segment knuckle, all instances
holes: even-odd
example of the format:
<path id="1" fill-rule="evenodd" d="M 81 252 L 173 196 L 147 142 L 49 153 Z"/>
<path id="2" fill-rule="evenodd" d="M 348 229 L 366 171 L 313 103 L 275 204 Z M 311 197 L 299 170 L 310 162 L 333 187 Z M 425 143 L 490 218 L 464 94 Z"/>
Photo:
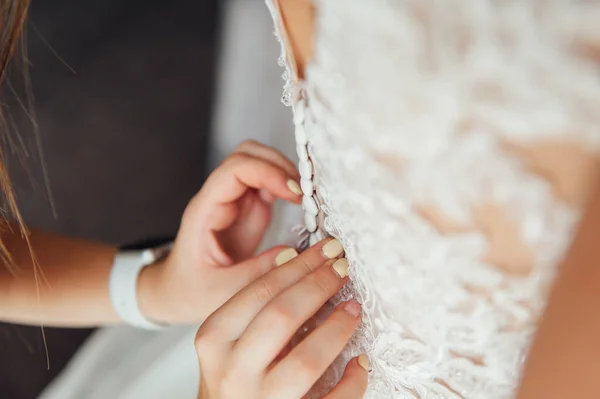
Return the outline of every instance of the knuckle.
<path id="1" fill-rule="evenodd" d="M 276 291 L 272 284 L 269 280 L 265 279 L 260 279 L 262 280 L 257 281 L 257 286 L 254 291 L 254 295 L 256 300 L 259 304 L 266 304 L 275 298 L 275 293 Z"/>
<path id="2" fill-rule="evenodd" d="M 251 147 L 261 146 L 261 144 L 255 140 L 250 139 L 246 139 L 248 140 L 245 140 L 237 147 L 238 149 L 239 150 L 247 148 L 253 148 Z"/>
<path id="3" fill-rule="evenodd" d="M 308 278 L 310 283 L 317 289 L 319 293 L 327 297 L 331 296 L 337 291 L 338 287 L 338 281 L 334 279 L 328 271 L 320 270 L 308 276 Z"/>
<path id="4" fill-rule="evenodd" d="M 249 156 L 243 153 L 237 152 L 233 153 L 227 157 L 223 164 L 226 165 L 236 165 L 245 162 L 249 157 Z"/>
<path id="5" fill-rule="evenodd" d="M 207 338 L 202 329 L 199 329 L 194 339 L 194 346 L 197 353 L 199 355 L 204 352 L 204 350 L 207 346 L 208 339 Z"/>
<path id="6" fill-rule="evenodd" d="M 350 333 L 354 326 L 355 321 L 350 317 L 343 311 L 337 311 L 325 322 L 329 324 L 328 328 L 334 333 L 335 339 L 341 342 L 346 342 L 349 338 L 348 334 Z"/>
<path id="7" fill-rule="evenodd" d="M 197 354 L 199 358 L 202 358 L 203 356 L 211 346 L 208 339 L 207 340 L 205 336 L 196 334 L 196 338 L 194 340 L 194 347 Z"/>
<path id="8" fill-rule="evenodd" d="M 290 326 L 294 325 L 294 318 L 290 311 L 283 305 L 279 303 L 274 303 L 269 309 L 267 313 L 268 325 L 277 326 L 281 328 L 286 329 Z"/>
<path id="9" fill-rule="evenodd" d="M 200 327 L 196 333 L 194 340 L 194 345 L 196 352 L 200 355 L 206 352 L 215 345 L 215 337 L 217 336 L 216 332 L 216 328 L 214 328 L 214 323 L 209 319 Z"/>
<path id="10" fill-rule="evenodd" d="M 315 377 L 321 375 L 321 367 L 316 359 L 304 353 L 300 353 L 290 359 L 292 364 L 291 371 L 296 377 L 299 381 L 314 380 Z"/>
<path id="11" fill-rule="evenodd" d="M 300 257 L 299 256 L 298 261 L 306 273 L 307 274 L 311 273 L 315 270 L 315 266 L 307 259 L 304 257 Z"/>
<path id="12" fill-rule="evenodd" d="M 206 202 L 202 200 L 204 197 L 201 190 L 189 200 L 185 208 L 183 213 L 182 218 L 194 218 L 198 211 L 202 210 L 202 205 Z M 207 184 L 210 185 L 210 183 Z"/>
<path id="13" fill-rule="evenodd" d="M 183 212 L 182 216 L 182 220 L 185 221 L 189 219 L 193 219 L 199 207 L 198 204 L 199 200 L 195 197 L 194 196 L 187 204 Z"/>

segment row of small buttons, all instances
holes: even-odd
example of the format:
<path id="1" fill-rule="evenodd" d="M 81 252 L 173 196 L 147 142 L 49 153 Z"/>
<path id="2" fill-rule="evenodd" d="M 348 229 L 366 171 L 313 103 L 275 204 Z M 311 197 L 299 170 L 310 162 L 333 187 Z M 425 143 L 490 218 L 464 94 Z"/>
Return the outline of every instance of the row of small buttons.
<path id="1" fill-rule="evenodd" d="M 299 160 L 299 170 L 301 178 L 301 187 L 303 194 L 302 204 L 304 211 L 304 221 L 306 229 L 311 233 L 310 244 L 314 244 L 322 234 L 315 234 L 318 229 L 318 216 L 320 207 L 318 199 L 315 194 L 315 188 L 313 180 L 314 169 L 308 153 L 308 139 L 305 128 L 306 106 L 304 99 L 300 99 L 294 107 L 294 118 L 296 147 Z"/>

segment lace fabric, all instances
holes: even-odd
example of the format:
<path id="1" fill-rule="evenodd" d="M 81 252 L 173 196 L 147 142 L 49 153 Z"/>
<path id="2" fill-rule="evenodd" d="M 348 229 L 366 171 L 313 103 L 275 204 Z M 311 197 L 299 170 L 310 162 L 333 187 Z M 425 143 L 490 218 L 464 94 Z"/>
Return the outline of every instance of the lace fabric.
<path id="1" fill-rule="evenodd" d="M 306 103 L 304 123 L 323 223 L 320 228 L 343 242 L 350 265 L 350 282 L 333 302 L 356 298 L 363 304 L 363 323 L 343 353 L 314 391 L 317 398 L 337 382 L 348 359 L 363 352 L 369 355 L 372 368 L 366 399 L 434 398 L 505 399 L 514 395 L 527 350 L 557 267 L 572 238 L 580 209 L 561 200 L 548 180 L 531 170 L 509 146 L 557 141 L 581 144 L 594 153 L 600 148 L 600 97 L 599 64 L 592 51 L 600 40 L 600 1 L 420 0 L 318 0 L 314 60 L 307 66 L 305 82 L 298 80 L 276 4 L 268 0 L 282 48 L 281 65 L 286 67 L 283 102 L 295 108 Z M 477 210 L 489 203 L 505 212 L 500 216 L 517 224 L 516 233 L 531 253 L 531 269 L 514 274 L 492 263 L 487 256 L 491 246 L 489 234 L 477 221 Z M 425 205 L 439 211 L 462 228 L 444 232 L 419 210 Z"/>

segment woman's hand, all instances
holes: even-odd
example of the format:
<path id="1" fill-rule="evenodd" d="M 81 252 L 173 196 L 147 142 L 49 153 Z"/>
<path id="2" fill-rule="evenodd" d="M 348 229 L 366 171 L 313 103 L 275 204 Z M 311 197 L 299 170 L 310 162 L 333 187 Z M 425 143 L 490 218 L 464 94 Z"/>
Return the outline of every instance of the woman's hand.
<path id="1" fill-rule="evenodd" d="M 299 177 L 294 164 L 273 148 L 251 141 L 242 144 L 211 174 L 199 193 L 191 200 L 184 213 L 173 251 L 165 261 L 145 269 L 140 276 L 139 300 L 142 311 L 153 320 L 169 323 L 189 323 L 200 322 L 242 288 L 274 267 L 276 255 L 285 247 L 273 248 L 255 259 L 247 260 L 255 254 L 270 222 L 272 207 L 275 197 L 296 203 L 300 202 L 302 193 L 297 182 Z"/>
<path id="2" fill-rule="evenodd" d="M 274 199 L 279 198 L 300 204 L 302 194 L 298 183 L 299 177 L 293 163 L 272 148 L 253 142 L 245 142 L 210 175 L 202 189 L 190 202 L 184 213 L 181 225 L 173 250 L 167 259 L 143 269 L 138 280 L 138 303 L 145 316 L 158 323 L 199 323 L 242 288 L 276 266 L 276 256 L 286 247 L 274 248 L 251 260 L 269 224 Z M 116 250 L 113 246 L 52 235 L 37 230 L 27 237 L 21 235 L 17 225 L 1 232 L 3 240 L 20 272 L 12 273 L 0 264 L 0 318 L 14 322 L 63 326 L 91 326 L 118 322 L 119 318 L 111 303 L 109 292 L 109 277 Z M 283 261 L 289 252 L 278 257 Z M 35 256 L 31 257 L 31 247 Z"/>
<path id="3" fill-rule="evenodd" d="M 306 394 L 342 350 L 360 322 L 361 306 L 355 301 L 345 302 L 336 308 L 325 322 L 318 327 L 293 348 L 289 347 L 290 340 L 298 329 L 332 296 L 347 282 L 347 261 L 343 258 L 338 258 L 343 252 L 340 244 L 334 239 L 316 245 L 255 281 L 238 293 L 208 318 L 198 331 L 195 342 L 199 360 L 201 377 L 199 399 L 300 399 Z M 324 399 L 361 399 L 366 391 L 368 362 L 365 355 L 350 361 L 341 381 Z"/>

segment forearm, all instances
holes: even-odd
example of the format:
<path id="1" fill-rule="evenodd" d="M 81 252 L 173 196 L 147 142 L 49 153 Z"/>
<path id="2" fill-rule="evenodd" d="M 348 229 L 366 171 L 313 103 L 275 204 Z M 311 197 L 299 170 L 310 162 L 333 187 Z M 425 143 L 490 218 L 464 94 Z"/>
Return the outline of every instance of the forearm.
<path id="1" fill-rule="evenodd" d="M 118 318 L 110 303 L 108 288 L 109 273 L 117 249 L 107 245 L 57 236 L 34 230 L 30 237 L 39 272 L 36 273 L 31 254 L 26 242 L 15 227 L 14 233 L 3 234 L 2 239 L 12 255 L 17 268 L 11 271 L 4 265 L 0 265 L 0 320 L 17 323 L 56 326 L 76 326 L 80 327 L 117 322 Z"/>
<path id="2" fill-rule="evenodd" d="M 597 372 L 600 366 L 600 313 L 597 308 L 600 301 L 600 248 L 598 241 L 600 230 L 600 192 L 596 191 L 580 227 L 576 238 L 565 261 L 560 275 L 554 288 L 527 363 L 518 399 L 527 399 L 600 398 L 600 393 Z"/>

